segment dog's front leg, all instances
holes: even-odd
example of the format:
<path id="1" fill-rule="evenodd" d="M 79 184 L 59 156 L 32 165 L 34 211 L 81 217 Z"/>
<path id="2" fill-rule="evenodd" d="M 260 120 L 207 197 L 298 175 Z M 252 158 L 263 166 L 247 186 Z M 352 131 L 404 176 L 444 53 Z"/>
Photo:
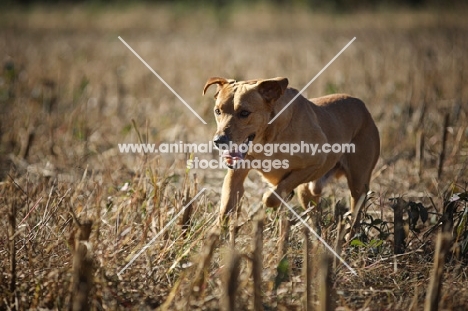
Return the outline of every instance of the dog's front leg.
<path id="1" fill-rule="evenodd" d="M 240 202 L 244 192 L 244 188 L 243 184 L 246 177 L 249 171 L 248 169 L 230 169 L 225 177 L 222 189 L 220 211 L 219 218 L 219 222 L 222 226 L 226 221 L 229 214 L 238 209 Z"/>

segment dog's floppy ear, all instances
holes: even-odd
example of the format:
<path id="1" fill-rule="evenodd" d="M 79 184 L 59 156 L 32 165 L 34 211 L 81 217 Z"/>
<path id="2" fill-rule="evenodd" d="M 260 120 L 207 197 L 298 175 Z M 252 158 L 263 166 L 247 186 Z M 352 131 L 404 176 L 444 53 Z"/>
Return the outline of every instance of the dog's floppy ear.
<path id="1" fill-rule="evenodd" d="M 218 87 L 223 85 L 229 82 L 228 81 L 228 80 L 224 78 L 218 77 L 212 77 L 208 79 L 204 87 L 203 92 L 203 94 L 204 96 L 207 90 L 211 85 L 216 84 L 218 85 Z"/>
<path id="2" fill-rule="evenodd" d="M 279 77 L 275 78 L 261 81 L 258 86 L 258 91 L 260 94 L 265 100 L 265 101 L 270 102 L 276 100 L 283 95 L 288 85 L 288 79 L 286 78 Z"/>

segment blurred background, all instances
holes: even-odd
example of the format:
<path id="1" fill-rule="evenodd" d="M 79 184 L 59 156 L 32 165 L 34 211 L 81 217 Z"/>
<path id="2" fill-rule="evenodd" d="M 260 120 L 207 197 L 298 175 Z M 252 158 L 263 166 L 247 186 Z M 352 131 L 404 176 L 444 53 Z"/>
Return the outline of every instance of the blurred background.
<path id="1" fill-rule="evenodd" d="M 136 126 L 145 142 L 155 143 L 179 141 L 209 142 L 215 130 L 211 94 L 200 96 L 204 83 L 211 76 L 244 79 L 284 76 L 289 78 L 290 86 L 300 89 L 354 37 L 358 38 L 305 92 L 306 97 L 315 97 L 337 92 L 348 93 L 364 100 L 375 118 L 382 137 L 382 159 L 378 167 L 386 174 L 382 184 L 398 191 L 436 191 L 431 178 L 422 186 L 421 177 L 437 173 L 445 114 L 449 114 L 449 155 L 443 165 L 456 165 L 445 170 L 447 179 L 455 179 L 466 156 L 463 143 L 466 133 L 460 127 L 466 120 L 467 82 L 467 23 L 463 13 L 466 7 L 456 1 L 314 1 L 110 1 L 2 1 L 0 17 L 0 55 L 2 74 L 0 79 L 2 180 L 11 168 L 18 173 L 31 172 L 81 176 L 86 167 L 98 170 L 132 170 L 139 155 L 119 155 L 117 143 L 139 142 Z M 209 123 L 205 126 L 156 78 L 118 38 L 120 36 Z M 173 169 L 184 169 L 187 155 L 181 154 L 157 158 Z M 405 178 L 395 180 L 400 169 Z M 200 177 L 217 172 L 199 172 Z"/>
<path id="2" fill-rule="evenodd" d="M 466 191 L 468 148 L 467 114 L 468 108 L 468 31 L 467 6 L 460 1 L 413 0 L 405 1 L 318 1 L 36 1 L 0 1 L 0 184 L 1 214 L 6 215 L 8 206 L 18 203 L 18 218 L 24 221 L 18 235 L 18 300 L 23 308 L 45 307 L 62 309 L 67 301 L 70 276 L 70 251 L 64 238 L 74 225 L 66 209 L 71 205 L 79 216 L 95 220 L 92 238 L 98 265 L 92 297 L 94 305 L 109 309 L 157 305 L 165 301 L 174 285 L 185 276 L 180 264 L 203 247 L 205 232 L 215 222 L 224 170 L 186 170 L 186 160 L 193 156 L 215 158 L 216 154 L 121 154 L 118 143 L 209 142 L 215 131 L 213 112 L 213 89 L 203 98 L 202 89 L 208 77 L 218 76 L 240 80 L 281 76 L 289 78 L 291 87 L 301 89 L 355 36 L 355 41 L 303 94 L 311 98 L 333 93 L 348 93 L 363 100 L 373 115 L 381 135 L 381 157 L 373 173 L 367 215 L 390 221 L 394 215 L 388 198 L 398 196 L 425 204 L 437 215 L 443 208 L 444 193 Z M 342 272 L 336 277 L 342 304 L 355 309 L 364 305 L 362 293 L 376 287 L 367 300 L 376 309 L 408 310 L 413 303 L 424 300 L 424 291 L 411 290 L 427 284 L 431 263 L 415 256 L 414 275 L 408 277 L 384 262 L 376 269 L 368 270 L 357 280 Z M 191 218 L 193 230 L 181 240 L 179 227 L 172 228 L 134 264 L 122 282 L 115 275 L 148 238 L 160 232 L 169 219 L 204 186 L 207 190 Z M 275 216 L 269 216 L 265 253 L 264 282 L 276 274 L 278 226 Z M 245 215 L 256 205 L 267 187 L 255 173 L 246 180 Z M 445 306 L 465 309 L 460 274 L 455 271 L 444 295 Z M 204 125 L 119 39 L 120 35 L 208 124 Z M 349 197 L 345 180 L 327 186 L 324 196 L 330 207 Z M 218 261 L 210 273 L 209 292 L 219 297 Z M 1 266 L 0 297 L 10 297 L 6 286 L 9 273 L 5 265 Z M 364 266 L 368 256 L 354 256 L 353 249 L 348 253 L 353 266 Z M 380 251 L 391 253 L 391 241 L 379 235 Z M 0 259 L 9 261 L 6 239 L 0 238 Z M 429 245 L 430 235 L 419 238 L 415 232 L 412 245 Z M 298 306 L 297 300 L 286 290 L 286 306 Z M 250 235 L 240 237 L 239 249 L 249 247 Z M 0 237 L 6 237 L 8 224 L 3 216 Z M 272 303 L 278 300 L 276 292 L 267 291 Z M 292 251 L 296 259 L 302 256 L 299 245 Z M 294 238 L 300 246 L 303 236 L 295 232 Z M 420 274 L 423 264 L 425 276 L 421 279 Z M 422 256 L 433 253 L 424 249 Z M 252 296 L 245 294 L 246 304 Z"/>

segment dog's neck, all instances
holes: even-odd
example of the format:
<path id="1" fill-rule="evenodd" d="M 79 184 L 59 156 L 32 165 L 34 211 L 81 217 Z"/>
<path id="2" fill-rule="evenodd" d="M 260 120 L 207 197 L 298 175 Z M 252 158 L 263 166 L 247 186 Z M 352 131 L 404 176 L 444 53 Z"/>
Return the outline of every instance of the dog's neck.
<path id="1" fill-rule="evenodd" d="M 265 143 L 275 140 L 279 134 L 283 133 L 287 129 L 289 125 L 292 121 L 293 115 L 293 109 L 289 106 L 301 101 L 305 98 L 300 94 L 282 113 L 281 110 L 288 105 L 293 98 L 299 93 L 297 89 L 291 88 L 287 88 L 283 95 L 275 102 L 273 109 L 271 113 L 270 120 L 274 119 L 279 113 L 279 116 L 270 124 L 266 127 L 265 132 Z"/>
<path id="2" fill-rule="evenodd" d="M 299 91 L 293 88 L 287 88 L 283 95 L 277 100 L 274 106 L 272 114 L 272 118 L 278 114 L 283 109 L 287 106 L 287 107 L 277 118 L 277 120 L 281 119 L 282 123 L 289 124 L 293 116 L 293 111 L 292 106 L 303 102 L 308 100 L 300 94 L 299 95 Z M 290 102 L 294 99 L 294 102 Z"/>

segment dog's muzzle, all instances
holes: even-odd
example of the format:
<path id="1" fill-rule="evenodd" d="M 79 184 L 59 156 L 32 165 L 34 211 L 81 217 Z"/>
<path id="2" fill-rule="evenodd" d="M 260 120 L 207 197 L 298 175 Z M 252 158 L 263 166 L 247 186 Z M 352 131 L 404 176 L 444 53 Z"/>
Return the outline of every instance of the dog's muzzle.
<path id="1" fill-rule="evenodd" d="M 237 164 L 244 159 L 248 151 L 250 143 L 252 142 L 255 137 L 255 134 L 251 134 L 238 146 L 232 143 L 229 138 L 225 135 L 216 135 L 213 141 L 215 145 L 218 149 L 222 151 L 221 156 L 224 160 L 228 168 L 232 169 L 236 168 Z"/>
<path id="2" fill-rule="evenodd" d="M 216 135 L 213 140 L 213 142 L 217 148 L 222 149 L 223 147 L 223 145 L 227 147 L 226 148 L 228 147 L 230 140 L 227 136 L 228 135 Z"/>

